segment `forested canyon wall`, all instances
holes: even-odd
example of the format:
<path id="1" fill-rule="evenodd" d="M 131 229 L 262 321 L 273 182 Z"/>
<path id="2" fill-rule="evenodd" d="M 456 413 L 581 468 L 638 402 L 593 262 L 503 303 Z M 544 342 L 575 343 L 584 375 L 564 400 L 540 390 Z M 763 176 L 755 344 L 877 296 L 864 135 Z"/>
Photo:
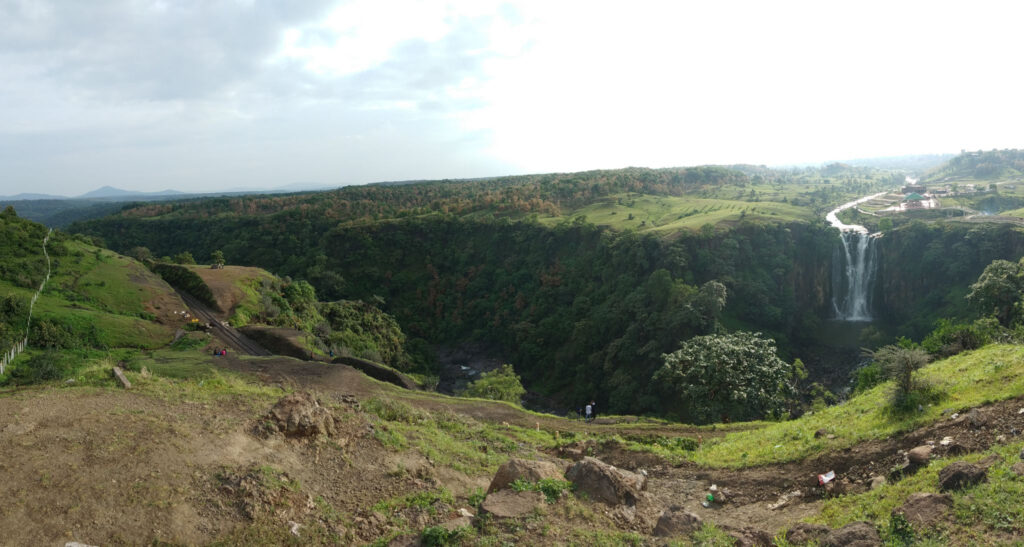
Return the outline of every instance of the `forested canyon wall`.
<path id="1" fill-rule="evenodd" d="M 83 225 L 84 231 L 103 237 L 112 248 L 125 252 L 136 246 L 147 246 L 158 256 L 190 251 L 200 260 L 220 248 L 231 263 L 262 266 L 278 274 L 307 279 L 316 287 L 321 301 L 341 298 L 380 299 L 414 344 L 477 342 L 490 345 L 511 361 L 533 390 L 560 394 L 567 400 L 598 397 L 602 408 L 617 412 L 640 412 L 657 407 L 659 396 L 648 380 L 661 363 L 661 355 L 677 348 L 680 341 L 721 328 L 760 331 L 777 340 L 783 357 L 809 360 L 804 349 L 821 344 L 819 326 L 834 315 L 831 292 L 832 258 L 839 243 L 838 232 L 821 224 L 796 223 L 781 225 L 746 223 L 662 236 L 606 230 L 579 220 L 554 226 L 492 219 L 470 220 L 438 215 L 361 224 L 335 225 L 291 211 L 267 217 L 180 220 L 112 218 Z M 964 312 L 967 287 L 994 258 L 1019 258 L 1024 245 L 1021 231 L 1008 226 L 915 223 L 886 233 L 879 241 L 873 315 L 880 327 L 895 335 L 924 336 L 937 318 Z"/>

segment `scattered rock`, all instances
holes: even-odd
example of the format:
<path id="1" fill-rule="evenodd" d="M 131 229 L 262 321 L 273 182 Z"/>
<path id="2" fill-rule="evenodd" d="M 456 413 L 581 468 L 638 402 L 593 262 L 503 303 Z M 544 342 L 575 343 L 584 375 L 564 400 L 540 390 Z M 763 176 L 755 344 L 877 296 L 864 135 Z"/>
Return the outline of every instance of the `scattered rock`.
<path id="1" fill-rule="evenodd" d="M 422 543 L 420 535 L 407 534 L 396 537 L 387 544 L 387 547 L 420 547 Z"/>
<path id="2" fill-rule="evenodd" d="M 775 503 L 767 505 L 770 510 L 776 510 L 784 507 L 789 504 L 792 500 L 801 496 L 801 490 L 795 490 L 781 495 Z"/>
<path id="3" fill-rule="evenodd" d="M 986 419 L 978 409 L 972 409 L 966 414 L 966 418 L 971 427 L 976 429 L 985 426 L 987 421 Z"/>
<path id="4" fill-rule="evenodd" d="M 938 443 L 943 446 L 949 446 L 952 442 L 953 444 L 953 437 L 949 436 L 946 436 Z"/>
<path id="5" fill-rule="evenodd" d="M 794 545 L 802 545 L 814 542 L 816 544 L 820 543 L 831 531 L 827 526 L 800 522 L 795 524 L 786 532 L 785 537 L 786 541 Z"/>
<path id="6" fill-rule="evenodd" d="M 841 528 L 830 532 L 822 541 L 821 545 L 827 547 L 861 547 L 878 546 L 882 545 L 880 537 L 874 526 L 870 523 L 861 521 L 848 524 Z"/>
<path id="7" fill-rule="evenodd" d="M 947 494 L 924 493 L 920 492 L 912 494 L 902 506 L 893 510 L 893 514 L 902 514 L 908 522 L 918 528 L 925 528 L 943 520 L 952 508 L 953 502 L 952 497 Z"/>
<path id="8" fill-rule="evenodd" d="M 1010 471 L 1015 474 L 1019 476 L 1024 476 L 1024 462 L 1017 462 L 1010 467 Z"/>
<path id="9" fill-rule="evenodd" d="M 124 389 L 130 389 L 132 386 L 130 382 L 126 377 L 123 370 L 120 366 L 114 366 L 113 369 L 113 373 L 116 378 L 122 385 Z"/>
<path id="10" fill-rule="evenodd" d="M 836 439 L 836 435 L 832 434 L 828 434 L 825 439 L 832 440 Z"/>
<path id="11" fill-rule="evenodd" d="M 871 478 L 870 485 L 870 490 L 874 490 L 888 483 L 885 477 L 878 475 L 880 476 L 875 476 Z"/>
<path id="12" fill-rule="evenodd" d="M 604 463 L 594 458 L 588 457 L 572 465 L 565 475 L 567 479 L 575 484 L 578 491 L 586 493 L 594 500 L 610 505 L 635 505 L 641 497 L 641 491 L 646 488 L 646 479 L 643 475 L 619 469 Z"/>
<path id="13" fill-rule="evenodd" d="M 907 458 L 911 464 L 920 465 L 926 465 L 930 459 L 932 447 L 927 445 L 921 445 L 910 450 L 907 454 Z"/>
<path id="14" fill-rule="evenodd" d="M 475 514 L 469 510 L 465 508 L 459 508 L 458 512 L 459 516 L 472 518 Z"/>
<path id="15" fill-rule="evenodd" d="M 308 392 L 296 392 L 282 398 L 272 407 L 266 418 L 276 427 L 278 431 L 289 437 L 305 437 L 332 436 L 336 434 L 335 419 L 329 410 L 321 406 L 313 395 Z"/>
<path id="16" fill-rule="evenodd" d="M 814 434 L 814 438 L 820 438 L 827 435 L 828 431 L 825 429 L 818 429 Z"/>
<path id="17" fill-rule="evenodd" d="M 962 461 L 958 461 L 950 464 L 944 468 L 939 472 L 939 482 L 940 490 L 945 491 L 964 488 L 984 481 L 987 477 L 986 469 L 982 467 Z"/>
<path id="18" fill-rule="evenodd" d="M 460 528 L 472 526 L 472 521 L 470 517 L 464 516 L 459 516 L 459 517 L 449 520 L 441 524 L 442 527 L 450 531 Z"/>
<path id="19" fill-rule="evenodd" d="M 996 442 L 1001 444 L 1005 444 L 1007 442 L 1007 438 L 1006 435 L 1001 435 L 996 436 Z"/>
<path id="20" fill-rule="evenodd" d="M 768 533 L 763 530 L 750 527 L 740 528 L 733 528 L 722 526 L 726 531 L 734 540 L 733 546 L 738 547 L 768 547 L 774 545 L 773 537 Z"/>
<path id="21" fill-rule="evenodd" d="M 545 503 L 545 499 L 543 493 L 535 491 L 516 492 L 511 490 L 499 490 L 487 496 L 481 505 L 481 512 L 500 518 L 517 518 L 531 514 Z"/>
<path id="22" fill-rule="evenodd" d="M 519 479 L 529 482 L 535 482 L 547 478 L 563 480 L 564 476 L 564 469 L 553 463 L 545 461 L 535 461 L 516 458 L 512 458 L 500 466 L 490 484 L 487 493 L 491 493 L 505 488 L 515 481 Z"/>
<path id="23" fill-rule="evenodd" d="M 702 527 L 702 519 L 698 516 L 685 510 L 679 506 L 673 506 L 664 511 L 659 518 L 653 532 L 653 536 L 661 537 L 688 536 Z"/>
<path id="24" fill-rule="evenodd" d="M 950 444 L 946 445 L 946 455 L 950 455 L 955 456 L 966 454 L 970 452 L 970 449 L 966 446 L 953 440 Z"/>

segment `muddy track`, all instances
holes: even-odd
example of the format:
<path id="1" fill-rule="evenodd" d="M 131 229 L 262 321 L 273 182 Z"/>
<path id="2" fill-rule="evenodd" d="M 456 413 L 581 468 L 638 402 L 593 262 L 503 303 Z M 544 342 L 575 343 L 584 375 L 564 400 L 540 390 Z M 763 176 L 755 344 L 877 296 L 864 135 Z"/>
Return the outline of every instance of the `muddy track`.
<path id="1" fill-rule="evenodd" d="M 202 321 L 211 325 L 215 336 L 234 349 L 247 355 L 260 356 L 269 356 L 273 354 L 233 328 L 224 325 L 210 308 L 191 295 L 175 288 L 175 292 L 179 295 L 195 316 Z"/>

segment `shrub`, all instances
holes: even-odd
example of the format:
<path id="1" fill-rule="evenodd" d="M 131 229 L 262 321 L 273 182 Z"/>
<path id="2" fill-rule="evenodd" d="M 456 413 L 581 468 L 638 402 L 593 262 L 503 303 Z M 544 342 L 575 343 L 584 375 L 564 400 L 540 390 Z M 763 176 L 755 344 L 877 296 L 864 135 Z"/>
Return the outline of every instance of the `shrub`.
<path id="1" fill-rule="evenodd" d="M 505 364 L 493 371 L 482 373 L 479 379 L 473 382 L 462 392 L 462 396 L 475 397 L 511 402 L 517 404 L 526 391 L 521 382 L 520 377 L 516 374 L 511 364 Z"/>

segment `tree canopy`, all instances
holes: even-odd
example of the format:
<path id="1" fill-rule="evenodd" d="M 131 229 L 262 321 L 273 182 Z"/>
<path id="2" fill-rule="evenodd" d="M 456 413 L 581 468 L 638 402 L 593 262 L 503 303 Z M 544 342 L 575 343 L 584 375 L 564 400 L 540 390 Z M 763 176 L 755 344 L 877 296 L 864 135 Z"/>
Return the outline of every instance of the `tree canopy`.
<path id="1" fill-rule="evenodd" d="M 666 410 L 687 421 L 698 423 L 751 419 L 783 414 L 787 399 L 794 393 L 793 380 L 793 367 L 777 356 L 774 340 L 761 337 L 760 333 L 737 332 L 729 334 L 717 334 L 695 337 L 683 343 L 677 351 L 664 355 L 664 365 L 654 374 L 654 380 L 660 384 L 666 395 Z"/>

